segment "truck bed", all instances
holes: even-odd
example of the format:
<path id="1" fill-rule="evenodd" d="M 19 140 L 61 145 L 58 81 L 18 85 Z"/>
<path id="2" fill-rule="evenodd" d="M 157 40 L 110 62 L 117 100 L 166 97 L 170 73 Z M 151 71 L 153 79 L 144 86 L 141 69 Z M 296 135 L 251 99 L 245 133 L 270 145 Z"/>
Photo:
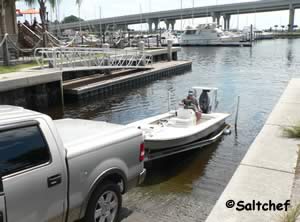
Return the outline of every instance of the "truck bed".
<path id="1" fill-rule="evenodd" d="M 76 143 L 80 142 L 83 139 L 87 137 L 98 136 L 103 136 L 111 133 L 116 131 L 120 129 L 124 129 L 124 126 L 116 124 L 113 124 L 105 122 L 87 120 L 77 119 L 63 119 L 59 120 L 55 120 L 54 122 L 59 132 L 64 144 L 67 146 Z"/>
<path id="2" fill-rule="evenodd" d="M 97 147 L 105 146 L 108 143 L 115 143 L 121 140 L 125 140 L 141 135 L 141 132 L 134 128 L 117 124 L 107 123 L 107 122 L 77 119 L 63 119 L 59 120 L 55 120 L 54 123 L 60 135 L 63 142 L 65 148 L 68 152 L 68 157 L 75 156 L 79 155 L 88 151 L 88 150 L 92 151 Z"/>

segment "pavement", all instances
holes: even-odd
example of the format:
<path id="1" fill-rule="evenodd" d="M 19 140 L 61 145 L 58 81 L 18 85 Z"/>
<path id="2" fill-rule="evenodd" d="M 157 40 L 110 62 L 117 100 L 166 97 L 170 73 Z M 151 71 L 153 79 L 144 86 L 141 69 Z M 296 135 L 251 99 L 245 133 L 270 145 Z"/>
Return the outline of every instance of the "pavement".
<path id="1" fill-rule="evenodd" d="M 22 71 L 5 74 L 1 74 L 0 77 L 0 92 L 18 89 L 46 83 L 50 82 L 61 81 L 62 81 L 62 73 L 61 71 L 53 70 L 31 70 L 27 69 Z"/>
<path id="2" fill-rule="evenodd" d="M 274 209 L 269 201 L 276 204 L 285 204 L 289 199 L 294 206 L 300 199 L 300 171 L 298 163 L 298 155 L 300 140 L 288 138 L 283 135 L 283 129 L 287 127 L 294 126 L 300 123 L 300 79 L 292 79 L 279 101 L 272 112 L 263 128 L 251 146 L 222 194 L 205 222 L 241 222 L 257 222 L 281 221 L 284 214 L 285 210 Z M 258 205 L 256 205 L 259 200 L 263 205 L 265 202 L 270 210 L 258 209 Z M 243 205 L 244 210 L 239 211 Z M 282 205 L 282 209 L 286 206 Z"/>

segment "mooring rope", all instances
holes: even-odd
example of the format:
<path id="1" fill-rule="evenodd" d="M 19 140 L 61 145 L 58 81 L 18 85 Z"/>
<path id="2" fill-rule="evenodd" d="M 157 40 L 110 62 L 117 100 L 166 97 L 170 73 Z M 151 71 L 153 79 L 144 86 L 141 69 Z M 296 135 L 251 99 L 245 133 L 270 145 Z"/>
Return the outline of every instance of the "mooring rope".
<path id="1" fill-rule="evenodd" d="M 6 32 L 1 42 L 0 43 L 0 47 L 2 47 L 2 46 L 6 40 L 8 36 L 8 32 L 7 34 Z"/>
<path id="2" fill-rule="evenodd" d="M 49 39 L 55 46 L 60 47 L 64 47 L 62 48 L 69 47 L 71 45 L 72 45 L 76 38 L 78 34 L 78 32 L 76 32 L 74 37 L 71 41 L 66 44 L 68 45 L 65 45 L 65 43 L 57 39 L 59 42 L 59 44 L 58 44 L 51 39 L 53 38 L 49 38 Z M 48 36 L 52 37 L 51 32 L 50 34 L 47 30 L 46 32 L 47 36 L 50 37 Z"/>
<path id="3" fill-rule="evenodd" d="M 22 49 L 15 44 L 15 42 L 11 39 L 10 38 L 8 34 L 7 37 L 7 38 L 11 44 L 12 44 L 15 49 L 20 51 L 24 53 L 29 53 L 34 51 L 40 44 L 42 40 L 41 38 L 32 49 Z"/>

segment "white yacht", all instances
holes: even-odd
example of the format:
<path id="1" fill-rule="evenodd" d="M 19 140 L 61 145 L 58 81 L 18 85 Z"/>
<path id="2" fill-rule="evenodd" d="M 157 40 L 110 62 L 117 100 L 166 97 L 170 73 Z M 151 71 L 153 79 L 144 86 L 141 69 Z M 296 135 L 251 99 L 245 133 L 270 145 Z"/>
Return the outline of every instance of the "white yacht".
<path id="1" fill-rule="evenodd" d="M 221 30 L 216 23 L 210 23 L 206 24 L 201 24 L 199 25 L 195 28 L 191 27 L 187 27 L 183 34 L 181 36 L 180 40 L 180 44 L 183 46 L 250 46 L 252 45 L 248 42 L 243 42 L 243 35 L 227 32 L 226 33 Z"/>

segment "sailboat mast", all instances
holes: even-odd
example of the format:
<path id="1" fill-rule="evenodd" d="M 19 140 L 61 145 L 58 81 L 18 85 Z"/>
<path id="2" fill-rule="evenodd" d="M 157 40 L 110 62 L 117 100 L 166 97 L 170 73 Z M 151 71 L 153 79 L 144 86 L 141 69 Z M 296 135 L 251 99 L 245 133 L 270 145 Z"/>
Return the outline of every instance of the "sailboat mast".
<path id="1" fill-rule="evenodd" d="M 208 24 L 209 11 L 208 6 L 206 8 L 207 12 L 206 23 Z"/>
<path id="2" fill-rule="evenodd" d="M 141 35 L 142 33 L 142 26 L 143 28 L 142 21 L 143 17 L 142 16 L 142 8 L 141 1 L 139 5 L 140 7 L 140 17 L 141 31 Z"/>
<path id="3" fill-rule="evenodd" d="M 102 18 L 102 9 L 100 4 L 99 9 L 99 18 L 100 16 L 99 24 L 100 38 L 102 42 L 102 26 L 101 22 Z"/>
<path id="4" fill-rule="evenodd" d="M 78 2 L 78 12 L 79 22 L 80 34 L 82 32 L 81 23 L 81 12 L 80 14 L 81 10 L 81 6 L 82 0 L 78 0 L 77 4 Z"/>
<path id="5" fill-rule="evenodd" d="M 239 17 L 240 15 L 239 10 L 237 10 L 237 30 L 239 30 Z"/>
<path id="6" fill-rule="evenodd" d="M 194 25 L 194 0 L 192 0 L 192 25 Z"/>
<path id="7" fill-rule="evenodd" d="M 56 14 L 55 12 L 56 16 L 55 14 L 56 17 L 56 20 L 59 21 L 60 21 L 59 14 L 59 4 L 58 0 L 55 0 L 55 8 Z M 59 22 L 56 23 L 57 29 L 59 34 L 61 34 L 59 23 Z"/>
<path id="8" fill-rule="evenodd" d="M 182 12 L 183 8 L 182 0 L 181 1 L 181 32 L 183 29 L 183 22 L 182 19 L 183 21 L 183 16 Z"/>

